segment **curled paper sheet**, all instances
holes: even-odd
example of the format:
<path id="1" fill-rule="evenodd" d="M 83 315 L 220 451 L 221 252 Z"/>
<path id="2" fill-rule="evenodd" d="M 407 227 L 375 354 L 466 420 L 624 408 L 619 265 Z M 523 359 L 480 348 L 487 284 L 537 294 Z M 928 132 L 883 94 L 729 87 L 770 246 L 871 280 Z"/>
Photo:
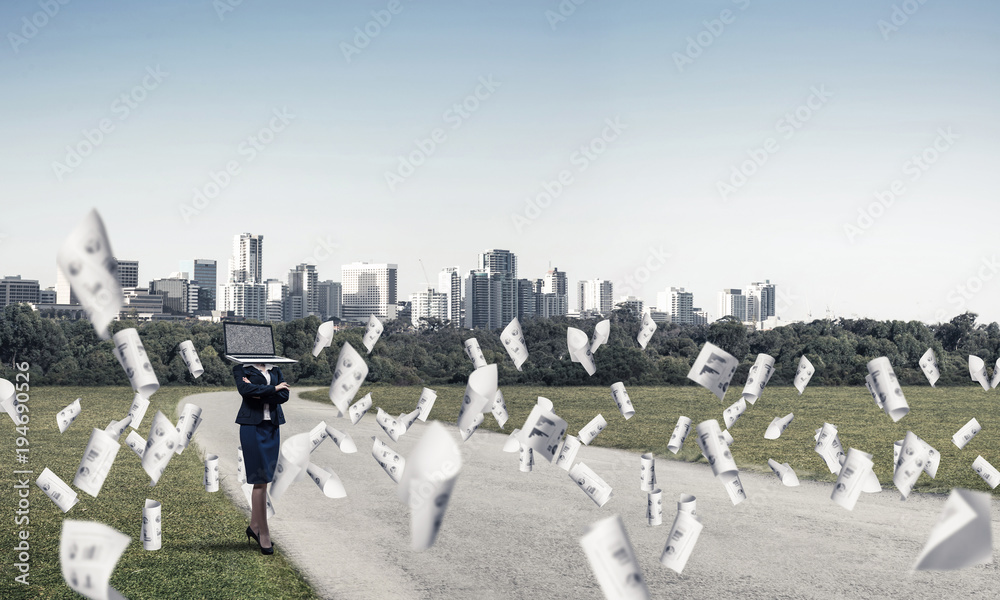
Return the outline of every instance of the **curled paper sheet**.
<path id="1" fill-rule="evenodd" d="M 788 487 L 795 487 L 800 485 L 798 478 L 794 471 L 788 463 L 778 463 L 772 459 L 768 459 L 768 464 L 776 476 L 778 477 L 782 484 Z"/>
<path id="2" fill-rule="evenodd" d="M 698 442 L 703 454 L 712 468 L 713 473 L 725 488 L 734 506 L 747 498 L 740 480 L 737 467 L 721 430 L 716 420 L 708 420 L 700 423 L 697 427 Z"/>
<path id="3" fill-rule="evenodd" d="M 417 403 L 417 408 L 420 410 L 418 418 L 425 423 L 435 402 L 437 396 L 436 392 L 428 388 L 424 387 L 422 390 L 421 395 Z"/>
<path id="4" fill-rule="evenodd" d="M 872 379 L 874 389 L 882 403 L 885 411 L 896 423 L 909 412 L 909 407 L 888 358 L 881 357 L 870 361 L 867 366 Z"/>
<path id="5" fill-rule="evenodd" d="M 204 372 L 203 365 L 191 339 L 179 343 L 178 350 L 189 371 L 194 378 L 200 377 Z"/>
<path id="6" fill-rule="evenodd" d="M 604 506 L 612 496 L 612 488 L 591 469 L 584 462 L 577 462 L 569 471 L 569 477 L 575 481 L 582 491 L 596 504 L 600 507 Z"/>
<path id="7" fill-rule="evenodd" d="M 472 361 L 475 369 L 486 367 L 487 363 L 478 341 L 476 338 L 470 338 L 464 341 L 464 350 L 466 354 Z"/>
<path id="8" fill-rule="evenodd" d="M 758 355 L 754 364 L 750 369 L 742 395 L 743 399 L 753 405 L 760 397 L 764 388 L 768 382 L 773 373 L 775 360 L 772 356 L 762 353 Z"/>
<path id="9" fill-rule="evenodd" d="M 746 411 L 747 405 L 746 400 L 742 397 L 737 401 L 726 409 L 723 414 L 727 429 L 732 427 L 738 418 Z"/>
<path id="10" fill-rule="evenodd" d="M 277 502 L 294 482 L 303 480 L 307 475 L 306 471 L 309 464 L 309 459 L 312 448 L 312 443 L 310 439 L 310 434 L 306 432 L 291 436 L 281 444 L 277 463 L 275 467 L 274 477 L 268 489 L 271 500 Z"/>
<path id="11" fill-rule="evenodd" d="M 134 429 L 138 429 L 151 402 L 147 398 L 136 392 L 128 414 L 132 417 L 129 425 Z"/>
<path id="12" fill-rule="evenodd" d="M 201 417 L 202 409 L 198 406 L 190 403 L 186 403 L 178 420 L 176 428 L 178 435 L 178 442 L 176 452 L 179 456 L 190 442 L 191 438 L 202 421 Z"/>
<path id="13" fill-rule="evenodd" d="M 637 335 L 637 341 L 641 348 L 645 349 L 652 336 L 657 328 L 656 324 L 653 320 L 649 312 L 644 312 L 642 318 L 640 329 Z"/>
<path id="14" fill-rule="evenodd" d="M 433 545 L 439 532 L 455 484 L 462 465 L 461 453 L 452 435 L 438 421 L 432 421 L 413 450 L 397 491 L 399 499 L 411 508 L 411 548 L 416 551 L 426 550 Z"/>
<path id="15" fill-rule="evenodd" d="M 175 452 L 179 439 L 179 435 L 175 427 L 161 411 L 157 411 L 151 424 L 142 461 L 142 466 L 151 479 L 151 485 L 155 485 L 158 481 Z"/>
<path id="16" fill-rule="evenodd" d="M 22 420 L 21 415 L 17 412 L 18 403 L 16 399 L 16 390 L 13 384 L 9 381 L 4 379 L 0 379 L 0 409 L 4 410 L 12 420 L 16 426 L 22 425 Z"/>
<path id="17" fill-rule="evenodd" d="M 148 551 L 155 551 L 161 549 L 162 545 L 161 512 L 161 503 L 147 498 L 143 507 L 142 518 L 141 536 L 144 549 Z"/>
<path id="18" fill-rule="evenodd" d="M 97 497 L 111 468 L 121 445 L 101 430 L 94 428 L 74 478 L 73 485 L 92 496 Z"/>
<path id="19" fill-rule="evenodd" d="M 680 451 L 683 446 L 684 441 L 690 431 L 692 422 L 691 419 L 685 416 L 680 416 L 668 442 L 668 449 L 675 455 Z"/>
<path id="20" fill-rule="evenodd" d="M 579 363 L 584 367 L 588 374 L 592 376 L 596 371 L 596 364 L 591 349 L 591 345 L 585 333 L 581 330 L 570 326 L 567 330 L 567 342 L 568 352 L 572 362 Z"/>
<path id="21" fill-rule="evenodd" d="M 874 471 L 875 470 L 869 470 L 865 479 L 861 483 L 863 493 L 880 493 L 882 489 L 881 485 Z M 846 456 L 845 461 L 846 463 Z"/>
<path id="22" fill-rule="evenodd" d="M 376 421 L 385 432 L 394 442 L 398 441 L 399 436 L 405 433 L 405 428 L 395 419 L 381 408 L 377 409 Z"/>
<path id="23" fill-rule="evenodd" d="M 720 348 L 706 341 L 686 377 L 711 391 L 722 401 L 734 373 L 740 362 L 734 357 Z"/>
<path id="24" fill-rule="evenodd" d="M 467 439 L 466 430 L 469 436 L 482 421 L 484 412 L 491 409 L 496 399 L 498 374 L 497 367 L 494 363 L 476 369 L 469 375 L 466 388 L 457 421 L 458 428 L 463 432 L 463 438 Z"/>
<path id="25" fill-rule="evenodd" d="M 770 440 L 778 439 L 783 432 L 790 424 L 794 418 L 794 413 L 790 413 L 784 417 L 775 417 L 767 428 L 764 437 Z"/>
<path id="26" fill-rule="evenodd" d="M 722 431 L 723 440 L 727 446 L 731 446 L 734 442 L 734 438 L 731 435 L 727 429 Z"/>
<path id="27" fill-rule="evenodd" d="M 383 325 L 373 313 L 369 319 L 363 339 L 363 344 L 366 349 L 369 355 L 377 342 L 383 331 Z"/>
<path id="28" fill-rule="evenodd" d="M 504 453 L 511 453 L 518 452 L 521 445 L 517 437 L 520 429 L 514 429 L 505 441 L 504 445 L 502 449 Z"/>
<path id="29" fill-rule="evenodd" d="M 245 470 L 245 464 L 242 450 L 242 446 L 238 446 L 237 451 L 237 475 L 238 481 L 242 484 L 247 484 L 247 480 Z M 250 504 L 249 497 L 248 499 L 248 507 Z"/>
<path id="30" fill-rule="evenodd" d="M 732 471 L 720 475 L 716 478 L 722 482 L 733 505 L 737 505 L 746 499 L 745 491 L 742 485 L 738 471 Z"/>
<path id="31" fill-rule="evenodd" d="M 125 441 L 127 446 L 138 455 L 139 458 L 142 459 L 146 445 L 146 441 L 138 432 L 134 430 L 130 432 Z"/>
<path id="32" fill-rule="evenodd" d="M 480 426 L 484 420 L 484 416 L 482 413 L 478 413 L 468 427 L 461 429 L 460 430 L 461 437 L 463 442 L 467 441 L 471 436 L 478 428 L 479 424 Z"/>
<path id="33" fill-rule="evenodd" d="M 913 568 L 915 570 L 956 570 L 980 564 L 991 563 L 993 559 L 991 511 L 991 498 L 989 493 L 972 491 L 960 488 L 953 488 L 950 493 L 937 522 L 934 526 L 926 543 Z"/>
<path id="34" fill-rule="evenodd" d="M 853 510 L 871 470 L 874 464 L 871 459 L 871 455 L 854 448 L 850 448 L 843 466 L 839 473 L 838 478 L 830 498 L 839 505 L 848 510 Z"/>
<path id="35" fill-rule="evenodd" d="M 528 353 L 522 329 L 517 318 L 515 316 L 502 332 L 500 338 L 518 371 L 522 371 L 521 366 L 528 356 Z"/>
<path id="36" fill-rule="evenodd" d="M 572 466 L 582 445 L 579 439 L 571 435 L 567 435 L 564 442 L 561 447 L 556 462 L 556 466 L 560 467 L 568 472 Z"/>
<path id="37" fill-rule="evenodd" d="M 678 510 L 673 523 L 663 552 L 660 559 L 661 564 L 681 575 L 693 551 L 703 528 L 702 524 L 693 513 Z"/>
<path id="38" fill-rule="evenodd" d="M 927 442 L 914 434 L 915 442 L 921 446 L 926 454 L 927 458 L 924 470 L 931 478 L 936 478 L 937 469 L 940 463 L 941 457 L 940 453 Z M 904 439 L 904 444 L 902 448 L 904 455 L 900 460 L 905 458 L 906 439 Z"/>
<path id="39" fill-rule="evenodd" d="M 607 343 L 610 335 L 610 319 L 604 319 L 596 324 L 590 344 L 590 350 L 591 354 L 595 353 L 599 347 Z"/>
<path id="40" fill-rule="evenodd" d="M 799 394 L 801 395 L 811 379 L 815 371 L 813 366 L 806 356 L 801 356 L 793 382 L 794 387 L 798 390 Z"/>
<path id="41" fill-rule="evenodd" d="M 624 385 L 622 382 L 617 382 L 611 385 L 611 389 L 612 397 L 623 417 L 628 420 L 636 413 Z"/>
<path id="42" fill-rule="evenodd" d="M 341 348 L 329 393 L 329 398 L 339 411 L 338 417 L 344 416 L 348 411 L 348 406 L 351 402 L 365 380 L 369 370 L 368 366 L 361 355 L 346 341 Z"/>
<path id="43" fill-rule="evenodd" d="M 996 468 L 980 455 L 973 463 L 972 467 L 981 478 L 989 485 L 991 489 L 995 489 L 1000 482 L 1000 472 Z"/>
<path id="44" fill-rule="evenodd" d="M 551 463 L 562 443 L 562 439 L 566 432 L 566 421 L 557 416 L 553 410 L 553 404 L 549 399 L 540 396 L 519 432 L 519 442 L 534 449 L 535 454 L 543 458 Z"/>
<path id="45" fill-rule="evenodd" d="M 114 348 L 113 352 L 124 370 L 134 391 L 148 399 L 159 387 L 158 381 L 138 333 L 133 327 L 119 331 L 113 335 Z"/>
<path id="46" fill-rule="evenodd" d="M 686 512 L 694 516 L 697 516 L 696 509 L 696 497 L 689 494 L 682 493 L 677 504 L 677 510 L 680 512 Z"/>
<path id="47" fill-rule="evenodd" d="M 581 442 L 585 445 L 588 445 L 607 427 L 607 422 L 600 413 L 578 432 L 578 436 Z"/>
<path id="48" fill-rule="evenodd" d="M 824 423 L 823 427 L 817 431 L 815 436 L 816 442 L 815 450 L 824 460 L 832 474 L 839 474 L 841 469 L 841 464 L 840 457 L 845 456 L 839 438 L 837 428 L 833 425 L 829 423 Z"/>
<path id="49" fill-rule="evenodd" d="M 355 442 L 348 433 L 340 431 L 326 424 L 325 429 L 326 433 L 342 453 L 349 454 L 355 453 L 358 451 Z"/>
<path id="50" fill-rule="evenodd" d="M 122 421 L 112 420 L 104 430 L 110 437 L 116 441 L 118 441 L 120 437 L 129 426 L 132 417 L 127 415 Z"/>
<path id="51" fill-rule="evenodd" d="M 405 459 L 399 454 L 390 448 L 387 444 L 373 436 L 373 444 L 372 455 L 379 464 L 395 483 L 399 483 L 402 477 L 406 463 Z"/>
<path id="52" fill-rule="evenodd" d="M 308 475 L 322 491 L 326 497 L 334 499 L 343 498 L 347 496 L 346 491 L 340 479 L 335 473 L 326 470 L 310 462 L 308 463 L 306 471 Z"/>
<path id="53" fill-rule="evenodd" d="M 991 388 L 990 380 L 984 360 L 974 355 L 969 355 L 968 361 L 970 374 L 973 380 L 979 382 L 985 391 L 989 391 Z"/>
<path id="54" fill-rule="evenodd" d="M 652 453 L 645 453 L 640 456 L 640 488 L 642 491 L 649 492 L 653 491 L 656 487 L 655 464 L 655 459 Z"/>
<path id="55" fill-rule="evenodd" d="M 372 406 L 373 404 L 370 392 L 352 405 L 349 407 L 349 414 L 352 424 L 356 425 Z"/>
<path id="56" fill-rule="evenodd" d="M 920 475 L 924 470 L 929 460 L 928 446 L 922 443 L 912 431 L 908 431 L 902 445 L 894 473 L 893 482 L 905 501 Z"/>
<path id="57" fill-rule="evenodd" d="M 310 430 L 309 434 L 310 446 L 311 444 L 310 452 L 314 452 L 319 446 L 328 436 L 327 429 L 327 425 L 325 421 L 322 421 Z"/>
<path id="58" fill-rule="evenodd" d="M 122 554 L 131 542 L 130 537 L 106 525 L 96 522 L 72 520 L 67 519 L 63 521 L 60 539 L 60 566 L 63 578 L 69 587 L 78 593 L 92 600 L 111 600 L 125 598 L 109 585 L 110 578 Z"/>
<path id="59" fill-rule="evenodd" d="M 959 449 L 963 449 L 968 442 L 978 433 L 983 429 L 976 418 L 973 418 L 956 432 L 952 437 L 953 442 Z"/>
<path id="60" fill-rule="evenodd" d="M 532 448 L 521 445 L 519 448 L 519 468 L 520 472 L 532 472 L 534 463 Z"/>
<path id="61" fill-rule="evenodd" d="M 404 428 L 404 433 L 410 429 L 410 428 L 418 419 L 420 411 L 419 409 L 415 409 L 409 413 L 401 413 L 396 420 Z"/>
<path id="62" fill-rule="evenodd" d="M 64 513 L 68 512 L 73 506 L 79 502 L 78 496 L 74 490 L 60 478 L 49 469 L 45 468 L 36 480 L 36 484 L 57 506 Z"/>
<path id="63" fill-rule="evenodd" d="M 620 516 L 615 515 L 596 522 L 587 527 L 580 541 L 593 573 L 599 584 L 607 600 L 647 600 L 651 597 L 643 577 L 639 563 Z"/>
<path id="64" fill-rule="evenodd" d="M 896 470 L 899 463 L 899 458 L 902 447 L 904 440 L 899 440 L 894 442 L 893 453 L 894 453 L 893 464 L 893 474 L 895 475 Z"/>
<path id="65" fill-rule="evenodd" d="M 884 410 L 884 404 L 882 400 L 878 394 L 875 389 L 874 383 L 874 379 L 871 374 L 865 376 L 866 387 L 869 392 L 872 396 L 876 404 L 880 410 Z"/>
<path id="66" fill-rule="evenodd" d="M 68 280 L 73 291 L 102 341 L 109 339 L 108 323 L 118 318 L 124 299 L 121 286 L 116 276 L 118 268 L 103 222 L 96 209 L 90 212 L 66 238 L 57 253 L 57 264 Z"/>
<path id="67" fill-rule="evenodd" d="M 919 365 L 928 380 L 930 385 L 934 387 L 940 376 L 935 354 L 932 348 L 928 348 L 926 352 L 922 356 L 919 361 Z"/>
<path id="68" fill-rule="evenodd" d="M 492 406 L 492 413 L 494 417 L 501 429 L 503 428 L 509 417 L 502 391 L 498 390 L 497 391 L 494 402 Z"/>
<path id="69" fill-rule="evenodd" d="M 63 433 L 75 420 L 81 412 L 81 398 L 77 398 L 75 401 L 57 413 L 57 424 L 61 433 Z"/>
<path id="70" fill-rule="evenodd" d="M 995 365 L 992 377 L 990 383 L 991 388 L 996 388 L 1000 383 L 1000 359 L 998 359 Z"/>
<path id="71" fill-rule="evenodd" d="M 325 321 L 319 326 L 316 334 L 312 354 L 316 358 L 323 349 L 329 347 L 332 343 L 335 327 L 333 321 Z"/>
<path id="72" fill-rule="evenodd" d="M 662 492 L 659 488 L 655 488 L 647 493 L 647 512 L 646 510 L 647 524 L 650 526 L 657 526 L 662 524 L 662 516 L 663 512 L 662 501 Z"/>
<path id="73" fill-rule="evenodd" d="M 206 492 L 213 493 L 219 491 L 219 469 L 218 467 L 219 459 L 218 455 L 212 454 L 208 454 L 205 459 L 205 464 L 204 483 Z"/>

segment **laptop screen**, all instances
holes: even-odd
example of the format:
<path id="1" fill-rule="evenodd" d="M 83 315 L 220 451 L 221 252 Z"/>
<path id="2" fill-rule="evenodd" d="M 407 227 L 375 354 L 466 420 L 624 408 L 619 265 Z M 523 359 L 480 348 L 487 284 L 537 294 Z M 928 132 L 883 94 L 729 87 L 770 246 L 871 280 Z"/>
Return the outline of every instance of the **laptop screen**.
<path id="1" fill-rule="evenodd" d="M 270 325 L 260 325 L 236 323 L 224 323 L 225 353 L 233 356 L 244 355 L 274 355 L 273 331 Z"/>

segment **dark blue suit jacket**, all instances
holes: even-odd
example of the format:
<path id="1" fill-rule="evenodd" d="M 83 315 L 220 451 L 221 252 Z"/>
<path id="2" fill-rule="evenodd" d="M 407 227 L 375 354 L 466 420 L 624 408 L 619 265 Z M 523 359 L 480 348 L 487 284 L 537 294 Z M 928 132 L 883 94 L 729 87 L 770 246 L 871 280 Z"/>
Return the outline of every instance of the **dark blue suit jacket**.
<path id="1" fill-rule="evenodd" d="M 242 398 L 242 403 L 235 422 L 242 425 L 259 425 L 264 419 L 263 404 L 270 404 L 272 418 L 277 425 L 285 424 L 285 419 L 280 405 L 289 399 L 289 390 L 275 391 L 275 386 L 284 381 L 282 373 L 276 365 L 269 370 L 270 384 L 266 382 L 264 375 L 256 368 L 251 365 L 236 364 L 233 368 L 233 373 L 237 388 Z M 243 382 L 245 376 L 251 383 Z"/>

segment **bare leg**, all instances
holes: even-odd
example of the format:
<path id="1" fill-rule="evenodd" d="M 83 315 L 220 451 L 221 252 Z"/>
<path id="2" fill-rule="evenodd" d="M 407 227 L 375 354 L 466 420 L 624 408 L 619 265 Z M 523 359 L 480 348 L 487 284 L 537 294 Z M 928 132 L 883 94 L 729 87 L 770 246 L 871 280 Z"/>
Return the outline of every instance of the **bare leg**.
<path id="1" fill-rule="evenodd" d="M 266 548 L 271 546 L 267 521 L 266 498 L 266 490 L 267 484 L 254 484 L 251 496 L 252 501 L 251 510 L 251 521 L 250 526 L 253 531 L 258 534 L 261 547 Z"/>

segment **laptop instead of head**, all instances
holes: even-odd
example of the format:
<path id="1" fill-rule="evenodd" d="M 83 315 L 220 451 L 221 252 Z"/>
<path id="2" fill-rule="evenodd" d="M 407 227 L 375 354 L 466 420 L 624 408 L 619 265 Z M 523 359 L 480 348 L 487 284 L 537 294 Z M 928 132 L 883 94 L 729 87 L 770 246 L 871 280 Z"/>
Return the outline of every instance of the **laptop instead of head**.
<path id="1" fill-rule="evenodd" d="M 297 361 L 275 355 L 272 326 L 265 324 L 254 324 L 223 322 L 225 358 L 236 363 L 247 364 L 267 363 L 276 364 L 296 363 Z"/>

